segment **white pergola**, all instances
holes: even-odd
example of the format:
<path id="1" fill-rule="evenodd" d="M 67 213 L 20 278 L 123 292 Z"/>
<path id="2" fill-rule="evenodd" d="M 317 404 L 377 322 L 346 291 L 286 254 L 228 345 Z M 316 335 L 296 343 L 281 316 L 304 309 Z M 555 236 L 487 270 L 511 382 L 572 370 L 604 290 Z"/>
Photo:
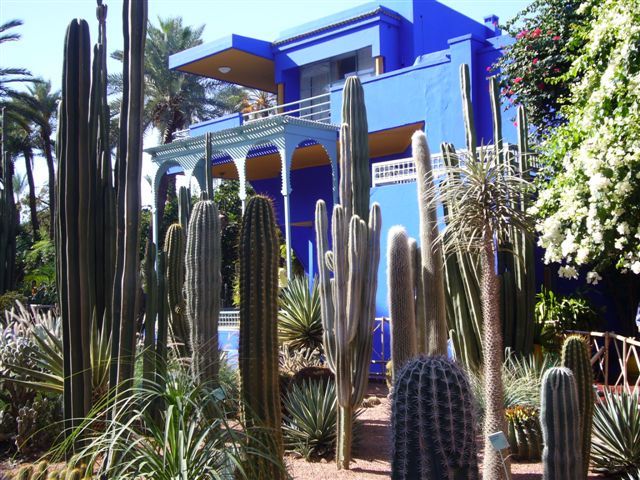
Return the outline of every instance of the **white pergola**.
<path id="1" fill-rule="evenodd" d="M 337 202 L 338 189 L 337 142 L 339 127 L 333 125 L 286 115 L 276 115 L 251 121 L 239 126 L 198 136 L 184 138 L 168 144 L 145 149 L 150 156 L 155 170 L 153 177 L 153 242 L 159 244 L 158 232 L 161 221 L 158 217 L 158 199 L 157 194 L 161 178 L 171 168 L 180 166 L 189 181 L 195 177 L 201 189 L 205 190 L 205 168 L 210 168 L 213 157 L 230 157 L 237 170 L 240 186 L 239 195 L 244 213 L 246 195 L 246 163 L 249 152 L 256 147 L 271 145 L 277 149 L 280 159 L 281 193 L 283 197 L 285 229 L 287 276 L 291 277 L 291 241 L 290 196 L 293 188 L 290 175 L 294 152 L 300 145 L 311 142 L 322 146 L 329 158 L 332 171 L 332 181 L 333 201 Z M 212 158 L 205 159 L 207 151 L 211 152 Z"/>

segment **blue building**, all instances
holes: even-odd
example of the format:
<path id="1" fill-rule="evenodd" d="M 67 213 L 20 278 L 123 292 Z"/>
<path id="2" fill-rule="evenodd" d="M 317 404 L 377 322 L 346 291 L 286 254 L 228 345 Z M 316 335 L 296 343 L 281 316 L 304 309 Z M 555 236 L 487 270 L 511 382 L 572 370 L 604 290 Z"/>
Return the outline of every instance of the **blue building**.
<path id="1" fill-rule="evenodd" d="M 314 230 L 313 220 L 316 200 L 323 198 L 330 209 L 336 196 L 338 127 L 341 121 L 342 87 L 346 76 L 359 75 L 363 85 L 368 116 L 370 157 L 372 172 L 371 201 L 381 204 L 383 226 L 377 300 L 377 316 L 387 316 L 386 265 L 386 231 L 394 224 L 403 224 L 412 236 L 418 236 L 418 211 L 411 148 L 411 136 L 416 129 L 425 129 L 432 151 L 438 152 L 440 143 L 447 140 L 462 149 L 465 145 L 458 74 L 460 64 L 468 64 L 471 72 L 471 89 L 478 141 L 487 144 L 493 142 L 487 71 L 509 39 L 501 34 L 496 16 L 487 16 L 481 24 L 434 0 L 410 0 L 402 4 L 385 2 L 370 3 L 284 31 L 278 39 L 266 40 L 231 35 L 171 56 L 168 63 L 171 69 L 221 80 L 274 93 L 279 106 L 261 112 L 229 115 L 192 125 L 186 137 L 168 145 L 147 149 L 156 167 L 155 188 L 165 173 L 180 169 L 203 184 L 205 164 L 210 167 L 215 178 L 238 179 L 243 187 L 248 181 L 255 190 L 273 197 L 277 217 L 287 242 L 310 275 L 315 273 Z M 505 118 L 504 130 L 507 142 L 515 141 L 515 130 Z M 207 143 L 211 156 L 205 162 Z M 437 167 L 438 155 L 433 155 Z"/>

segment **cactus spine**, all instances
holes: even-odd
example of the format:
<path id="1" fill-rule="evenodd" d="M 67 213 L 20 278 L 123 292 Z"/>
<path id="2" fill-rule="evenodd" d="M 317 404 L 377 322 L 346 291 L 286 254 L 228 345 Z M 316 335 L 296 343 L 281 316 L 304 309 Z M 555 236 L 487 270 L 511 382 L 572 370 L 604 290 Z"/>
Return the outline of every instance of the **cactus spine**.
<path id="1" fill-rule="evenodd" d="M 392 435 L 393 439 L 391 467 L 393 480 L 458 480 L 479 478 L 476 441 L 477 429 L 475 421 L 473 398 L 467 377 L 459 366 L 445 357 L 437 356 L 415 358 L 407 363 L 399 373 L 394 386 L 392 405 Z"/>
<path id="2" fill-rule="evenodd" d="M 218 320 L 220 308 L 221 276 L 221 245 L 220 220 L 216 204 L 210 200 L 204 200 L 196 203 L 190 218 L 185 258 L 186 276 L 184 287 L 186 295 L 186 309 L 189 322 L 194 373 L 199 380 L 207 382 L 217 387 L 219 363 L 218 340 Z"/>
<path id="3" fill-rule="evenodd" d="M 185 232 L 187 228 L 179 224 L 173 224 L 167 230 L 164 245 L 164 249 L 166 262 L 165 285 L 169 310 L 169 323 L 171 335 L 181 357 L 187 357 L 189 353 L 189 327 L 185 315 L 185 301 L 183 291 L 185 284 Z M 208 261 L 203 257 L 203 262 Z"/>
<path id="4" fill-rule="evenodd" d="M 406 231 L 403 226 L 394 226 L 389 231 L 387 245 L 389 308 L 391 320 L 391 344 L 392 366 L 392 380 L 394 380 L 403 365 L 417 353 L 414 289 L 414 275 L 412 269 L 412 253 Z M 415 240 L 413 244 L 415 250 Z"/>
<path id="5" fill-rule="evenodd" d="M 573 373 L 577 387 L 580 419 L 581 423 L 580 442 L 582 449 L 583 471 L 583 478 L 587 478 L 589 464 L 591 445 L 591 435 L 594 404 L 593 379 L 593 374 L 590 359 L 588 345 L 583 337 L 576 335 L 572 335 L 567 338 L 564 343 L 562 348 L 561 365 L 567 368 Z"/>
<path id="6" fill-rule="evenodd" d="M 266 444 L 272 446 L 274 455 L 281 460 L 283 456 L 283 444 L 281 426 L 281 415 L 278 366 L 279 366 L 277 329 L 278 301 L 278 278 L 279 244 L 271 201 L 264 196 L 254 196 L 248 201 L 242 223 L 239 247 L 240 275 L 240 328 L 239 361 L 242 397 L 246 407 L 247 423 L 256 425 L 264 431 L 266 436 Z M 259 479 L 285 479 L 285 473 L 278 466 L 263 459 L 256 459 L 251 460 L 259 464 L 257 471 L 260 475 Z"/>
<path id="7" fill-rule="evenodd" d="M 380 245 L 381 215 L 379 205 L 375 204 L 369 209 L 370 176 L 368 152 L 368 131 L 363 91 L 359 81 L 356 77 L 349 77 L 345 83 L 343 94 L 343 125 L 341 129 L 341 143 L 339 192 L 340 204 L 334 205 L 332 219 L 333 251 L 329 250 L 327 209 L 324 201 L 320 200 L 316 203 L 315 222 L 322 318 L 324 333 L 323 342 L 329 366 L 336 376 L 338 412 L 336 461 L 338 468 L 350 468 L 353 411 L 363 400 L 368 380 L 368 373 L 372 347 L 372 336 Z"/>
<path id="8" fill-rule="evenodd" d="M 419 324 L 423 322 L 426 326 L 425 330 L 426 344 L 418 346 L 419 350 L 431 355 L 446 355 L 448 333 L 446 315 L 446 303 L 443 264 L 442 245 L 437 241 L 438 233 L 436 206 L 428 196 L 433 187 L 433 177 L 430 152 L 424 132 L 418 131 L 413 134 L 412 141 L 413 156 L 416 168 L 418 200 L 420 219 L 421 263 L 422 291 L 416 292 L 424 298 L 424 317 L 416 320 Z"/>
<path id="9" fill-rule="evenodd" d="M 542 381 L 541 404 L 541 419 L 544 447 L 542 457 L 544 471 L 543 476 L 544 480 L 579 480 L 584 478 L 580 434 L 581 428 L 578 395 L 574 374 L 568 369 L 563 367 L 555 367 L 548 370 L 545 374 Z"/>

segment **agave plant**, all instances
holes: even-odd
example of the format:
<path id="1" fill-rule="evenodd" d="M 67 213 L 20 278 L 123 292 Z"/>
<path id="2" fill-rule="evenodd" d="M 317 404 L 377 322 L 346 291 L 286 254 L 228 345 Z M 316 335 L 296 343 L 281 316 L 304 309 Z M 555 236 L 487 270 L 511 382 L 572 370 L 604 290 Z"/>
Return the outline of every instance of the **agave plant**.
<path id="1" fill-rule="evenodd" d="M 63 366 L 64 356 L 60 318 L 54 317 L 51 313 L 31 312 L 23 305 L 18 302 L 17 308 L 8 314 L 9 321 L 20 326 L 25 335 L 29 340 L 27 349 L 30 361 L 26 364 L 7 364 L 6 369 L 15 375 L 6 380 L 15 384 L 38 391 L 47 393 L 62 394 L 64 381 Z M 94 317 L 91 327 L 91 349 L 92 389 L 94 400 L 101 398 L 107 393 L 110 359 L 111 340 L 104 329 L 99 329 Z"/>
<path id="2" fill-rule="evenodd" d="M 278 323 L 279 337 L 280 341 L 286 344 L 293 350 L 304 348 L 312 350 L 322 348 L 322 326 L 319 291 L 316 281 L 310 290 L 307 276 L 295 276 L 282 290 L 280 296 L 280 307 Z"/>
<path id="3" fill-rule="evenodd" d="M 270 455 L 267 446 L 254 438 L 250 444 L 254 446 L 249 450 L 246 430 L 240 421 L 227 422 L 222 404 L 224 393 L 219 387 L 213 391 L 209 385 L 196 382 L 187 367 L 177 364 L 167 369 L 166 377 L 160 382 L 142 382 L 95 406 L 89 417 L 54 451 L 54 459 L 62 455 L 66 447 L 79 437 L 87 439 L 85 446 L 76 453 L 71 462 L 79 464 L 81 459 L 87 466 L 85 474 L 89 476 L 109 453 L 119 461 L 101 467 L 104 478 L 169 480 L 182 479 L 196 480 L 223 479 L 257 479 L 250 457 L 257 455 L 283 468 L 281 460 Z M 102 420 L 108 411 L 112 416 L 105 431 Z"/>
<path id="4" fill-rule="evenodd" d="M 632 394 L 623 391 L 619 393 L 606 391 L 603 400 L 597 404 L 594 411 L 593 422 L 591 459 L 596 471 L 609 475 L 619 475 L 624 478 L 635 479 L 640 478 L 640 395 L 637 390 Z"/>
<path id="5" fill-rule="evenodd" d="M 513 354 L 507 354 L 502 369 L 502 378 L 504 389 L 504 409 L 526 406 L 540 408 L 540 395 L 541 381 L 545 371 L 556 365 L 557 361 L 554 357 L 547 355 L 538 359 L 533 355 L 523 357 Z M 470 380 L 480 415 L 484 415 L 484 395 L 482 372 L 471 373 Z"/>
<path id="6" fill-rule="evenodd" d="M 283 403 L 287 413 L 283 420 L 283 435 L 286 449 L 296 452 L 308 460 L 325 457 L 333 453 L 335 449 L 337 412 L 335 383 L 331 381 L 327 382 L 313 381 L 304 381 L 301 385 L 293 384 L 284 398 Z M 358 416 L 359 412 L 355 412 L 354 419 Z"/>

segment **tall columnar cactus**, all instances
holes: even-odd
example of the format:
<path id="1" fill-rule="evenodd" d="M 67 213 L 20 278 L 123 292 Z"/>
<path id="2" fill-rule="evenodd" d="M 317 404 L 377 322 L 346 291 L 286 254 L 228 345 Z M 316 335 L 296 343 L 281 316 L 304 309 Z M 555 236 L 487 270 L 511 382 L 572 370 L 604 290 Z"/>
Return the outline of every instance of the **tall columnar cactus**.
<path id="1" fill-rule="evenodd" d="M 426 322 L 420 321 L 426 317 L 425 310 L 424 295 L 418 294 L 423 291 L 423 279 L 421 274 L 422 256 L 421 250 L 417 242 L 414 238 L 409 238 L 409 249 L 412 263 L 413 285 L 413 293 L 415 301 L 415 312 L 414 317 L 415 321 L 416 343 L 416 353 L 419 353 L 418 346 L 423 346 L 427 344 L 427 335 Z"/>
<path id="2" fill-rule="evenodd" d="M 542 384 L 540 417 L 543 434 L 544 447 L 542 457 L 544 472 L 542 477 L 546 480 L 579 480 L 584 478 L 581 442 L 581 428 L 578 393 L 574 375 L 569 369 L 562 367 L 555 367 L 548 370 L 543 377 Z"/>
<path id="3" fill-rule="evenodd" d="M 581 426 L 580 439 L 580 444 L 582 449 L 583 471 L 583 478 L 587 477 L 589 465 L 591 442 L 592 423 L 594 404 L 593 377 L 593 373 L 590 360 L 588 345 L 583 337 L 576 335 L 572 335 L 567 338 L 564 343 L 562 348 L 561 365 L 567 368 L 573 373 L 577 386 L 579 410 Z"/>
<path id="4" fill-rule="evenodd" d="M 414 286 L 411 252 L 406 230 L 401 226 L 395 226 L 390 229 L 388 234 L 387 269 L 389 300 L 389 309 L 391 320 L 391 356 L 393 364 L 392 379 L 395 379 L 402 366 L 417 353 Z"/>
<path id="5" fill-rule="evenodd" d="M 185 357 L 189 355 L 189 326 L 185 314 L 185 300 L 183 291 L 185 286 L 185 232 L 186 228 L 179 224 L 172 224 L 167 230 L 163 247 L 165 254 L 166 265 L 165 276 L 165 288 L 167 292 L 167 299 L 169 310 L 169 326 L 171 334 L 181 356 Z M 202 262 L 206 262 L 207 258 L 202 258 Z"/>
<path id="6" fill-rule="evenodd" d="M 197 378 L 216 387 L 218 380 L 219 361 L 218 340 L 218 321 L 220 309 L 221 280 L 221 233 L 219 213 L 216 204 L 210 200 L 203 200 L 196 203 L 190 218 L 185 259 L 186 275 L 184 286 L 186 297 L 186 309 L 191 336 L 192 362 L 194 372 Z M 167 277 L 167 288 L 170 281 Z"/>
<path id="7" fill-rule="evenodd" d="M 149 382 L 155 382 L 156 364 L 155 342 L 156 338 L 156 326 L 158 310 L 158 282 L 156 270 L 156 247 L 152 240 L 152 236 L 150 234 L 147 241 L 144 263 L 144 278 L 146 299 L 145 300 L 144 341 L 143 368 L 143 379 Z"/>
<path id="8" fill-rule="evenodd" d="M 341 201 L 342 206 L 346 208 L 349 217 L 354 213 L 362 219 L 366 219 L 369 213 L 369 204 L 371 181 L 369 162 L 368 127 L 363 88 L 358 76 L 349 76 L 345 82 L 343 90 L 342 123 L 349 126 L 345 135 L 341 135 L 341 142 L 344 142 L 351 155 L 350 172 L 351 205 L 347 205 Z"/>
<path id="9" fill-rule="evenodd" d="M 124 50 L 123 69 L 123 84 L 124 88 L 120 118 L 120 140 L 119 155 L 116 167 L 117 189 L 117 214 L 118 223 L 117 254 L 113 297 L 114 337 L 118 336 L 117 349 L 117 371 L 116 385 L 119 390 L 128 388 L 133 375 L 135 356 L 135 327 L 137 307 L 136 297 L 139 287 L 139 256 L 141 197 L 142 145 L 142 135 L 144 92 L 144 56 L 147 22 L 147 0 L 125 0 L 123 6 Z"/>
<path id="10" fill-rule="evenodd" d="M 7 291 L 12 290 L 15 286 L 15 264 L 16 244 L 17 214 L 13 192 L 13 165 L 10 154 L 6 149 L 7 141 L 7 122 L 5 109 L 3 107 L 2 112 L 2 144 L 0 162 L 0 181 L 2 188 L 0 191 L 0 295 Z"/>
<path id="11" fill-rule="evenodd" d="M 475 421 L 473 397 L 466 374 L 456 363 L 441 356 L 422 357 L 409 361 L 399 373 L 394 386 L 392 405 L 392 480 L 458 480 L 479 478 L 476 441 L 477 429 Z"/>
<path id="12" fill-rule="evenodd" d="M 442 248 L 441 243 L 437 242 L 438 230 L 436 207 L 432 199 L 428 198 L 428 193 L 433 187 L 433 176 L 430 153 L 424 132 L 418 131 L 413 134 L 412 141 L 412 150 L 416 169 L 418 200 L 420 219 L 421 263 L 422 291 L 416 292 L 424 298 L 424 317 L 416 320 L 426 325 L 426 345 L 419 345 L 417 349 L 430 355 L 445 355 L 447 351 L 447 342 L 448 334 L 446 314 L 446 304 Z"/>
<path id="13" fill-rule="evenodd" d="M 178 215 L 179 223 L 183 228 L 186 236 L 186 231 L 188 227 L 189 219 L 191 212 L 191 194 L 190 189 L 184 186 L 179 187 L 178 202 Z"/>
<path id="14" fill-rule="evenodd" d="M 362 401 L 366 390 L 372 347 L 372 334 L 375 311 L 375 300 L 377 285 L 377 271 L 380 253 L 381 214 L 379 205 L 374 204 L 368 212 L 370 177 L 369 162 L 367 150 L 367 125 L 362 88 L 357 78 L 349 78 L 345 84 L 343 95 L 343 119 L 346 124 L 341 129 L 341 143 L 339 192 L 340 204 L 334 205 L 332 216 L 332 240 L 333 250 L 329 250 L 327 209 L 324 201 L 319 200 L 316 205 L 315 221 L 322 319 L 324 332 L 323 343 L 329 365 L 336 377 L 338 410 L 336 459 L 338 468 L 350 468 L 353 412 Z M 368 214 L 368 225 L 365 219 Z"/>
<path id="15" fill-rule="evenodd" d="M 239 365 L 241 377 L 241 391 L 246 410 L 248 424 L 258 426 L 260 430 L 255 430 L 250 434 L 266 435 L 265 443 L 273 447 L 273 453 L 278 459 L 283 457 L 283 448 L 278 366 L 279 366 L 277 329 L 278 301 L 278 278 L 279 244 L 273 210 L 270 199 L 262 196 L 254 196 L 248 201 L 242 222 L 239 246 L 240 277 L 240 326 Z M 285 474 L 278 466 L 260 458 L 256 458 L 260 479 L 285 479 Z"/>

